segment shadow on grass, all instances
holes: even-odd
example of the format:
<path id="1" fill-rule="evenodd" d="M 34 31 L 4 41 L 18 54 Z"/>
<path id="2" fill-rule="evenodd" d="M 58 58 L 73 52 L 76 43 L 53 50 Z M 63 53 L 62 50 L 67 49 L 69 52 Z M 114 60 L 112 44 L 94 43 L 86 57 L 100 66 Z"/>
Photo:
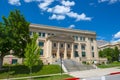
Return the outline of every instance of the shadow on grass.
<path id="1" fill-rule="evenodd" d="M 10 65 L 2 67 L 5 69 L 3 70 L 1 70 L 0 73 L 3 73 L 10 72 L 10 75 L 25 74 L 29 74 L 30 72 L 29 68 L 27 66 L 23 65 L 11 65 L 9 66 Z M 32 71 L 32 73 L 34 73 L 38 72 L 42 69 L 43 65 L 36 65 L 38 66 L 33 66 Z"/>

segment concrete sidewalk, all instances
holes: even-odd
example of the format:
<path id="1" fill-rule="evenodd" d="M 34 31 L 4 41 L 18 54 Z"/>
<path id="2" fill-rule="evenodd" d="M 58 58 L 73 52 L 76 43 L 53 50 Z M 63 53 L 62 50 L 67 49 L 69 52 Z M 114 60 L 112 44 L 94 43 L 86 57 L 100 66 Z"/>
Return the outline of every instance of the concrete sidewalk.
<path id="1" fill-rule="evenodd" d="M 99 69 L 94 69 L 83 71 L 69 72 L 68 74 L 74 77 L 81 78 L 87 78 L 94 77 L 98 77 L 102 76 L 107 75 L 113 72 L 117 72 L 120 71 L 120 68 L 115 67 L 113 68 L 101 69 L 97 68 Z"/>

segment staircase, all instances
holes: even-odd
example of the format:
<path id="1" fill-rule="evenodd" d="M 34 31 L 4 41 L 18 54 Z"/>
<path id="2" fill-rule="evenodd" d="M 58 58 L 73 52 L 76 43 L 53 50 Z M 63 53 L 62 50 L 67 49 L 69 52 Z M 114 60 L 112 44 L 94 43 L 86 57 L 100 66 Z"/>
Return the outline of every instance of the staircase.
<path id="1" fill-rule="evenodd" d="M 68 72 L 76 71 L 80 71 L 85 70 L 96 69 L 91 65 L 80 64 L 79 62 L 74 61 L 70 59 L 65 59 L 67 60 L 63 60 L 63 64 L 66 68 Z"/>

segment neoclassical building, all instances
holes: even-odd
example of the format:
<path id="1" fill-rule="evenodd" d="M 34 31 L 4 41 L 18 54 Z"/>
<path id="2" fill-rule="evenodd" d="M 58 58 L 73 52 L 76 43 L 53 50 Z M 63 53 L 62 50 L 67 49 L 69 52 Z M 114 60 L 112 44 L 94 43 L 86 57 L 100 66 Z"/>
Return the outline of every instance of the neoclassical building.
<path id="1" fill-rule="evenodd" d="M 56 27 L 43 25 L 33 24 L 31 24 L 30 27 L 30 35 L 31 37 L 33 32 L 37 32 L 39 36 L 37 43 L 39 47 L 40 46 L 41 47 L 40 56 L 44 63 L 49 63 L 51 64 L 55 62 L 60 59 L 60 57 L 63 59 L 70 59 L 74 60 L 78 62 L 84 62 L 82 61 L 91 62 L 89 63 L 96 61 L 94 62 L 99 61 L 97 48 L 96 39 L 96 33 L 91 31 L 79 30 L 77 30 L 65 28 Z"/>

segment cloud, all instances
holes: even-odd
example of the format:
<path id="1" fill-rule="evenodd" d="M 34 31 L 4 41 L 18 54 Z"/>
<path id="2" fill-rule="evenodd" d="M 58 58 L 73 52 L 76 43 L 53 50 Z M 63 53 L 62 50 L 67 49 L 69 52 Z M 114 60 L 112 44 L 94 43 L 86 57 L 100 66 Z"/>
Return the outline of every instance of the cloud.
<path id="1" fill-rule="evenodd" d="M 115 34 L 114 34 L 112 39 L 111 42 L 120 42 L 120 31 L 119 31 Z"/>
<path id="2" fill-rule="evenodd" d="M 120 38 L 120 31 L 116 33 L 113 37 L 114 38 Z"/>
<path id="3" fill-rule="evenodd" d="M 110 4 L 117 3 L 115 2 L 120 2 L 120 0 L 98 0 L 98 3 L 108 2 Z"/>
<path id="4" fill-rule="evenodd" d="M 69 15 L 67 16 L 74 18 L 76 18 L 76 21 L 85 20 L 89 20 L 89 21 L 93 18 L 89 17 L 85 17 L 87 16 L 83 13 L 81 14 L 78 14 L 74 12 L 70 12 L 66 14 Z"/>
<path id="5" fill-rule="evenodd" d="M 65 19 L 65 16 L 63 15 L 58 15 L 54 14 L 50 17 L 48 18 L 51 19 L 61 20 Z"/>
<path id="6" fill-rule="evenodd" d="M 66 1 L 62 0 L 62 5 L 67 6 L 74 6 L 75 4 L 75 2 L 74 1 L 70 2 L 71 1 Z"/>
<path id="7" fill-rule="evenodd" d="M 70 7 L 63 6 L 57 5 L 55 7 L 51 8 L 48 9 L 48 12 L 50 12 L 58 14 L 65 14 L 69 12 L 70 12 Z"/>
<path id="8" fill-rule="evenodd" d="M 74 1 L 66 0 L 61 0 L 63 1 L 57 0 L 24 0 L 24 2 L 28 3 L 33 2 L 37 2 L 38 4 L 39 9 L 43 12 L 42 13 L 46 12 L 51 14 L 51 16 L 49 16 L 49 19 L 63 20 L 67 17 L 66 16 L 70 18 L 73 18 L 77 21 L 85 20 L 89 21 L 93 18 L 89 17 L 87 17 L 85 13 L 79 14 L 75 12 L 72 11 L 72 7 L 75 6 L 75 2 Z M 13 5 L 21 5 L 20 0 L 9 0 L 9 3 Z M 53 4 L 53 3 L 57 3 L 58 4 Z"/>
<path id="9" fill-rule="evenodd" d="M 8 3 L 12 5 L 20 6 L 21 5 L 20 0 L 9 0 Z"/>
<path id="10" fill-rule="evenodd" d="M 45 10 L 47 10 L 49 5 L 53 3 L 51 2 L 54 2 L 54 0 L 45 0 L 38 5 L 40 9 Z"/>
<path id="11" fill-rule="evenodd" d="M 71 29 L 75 28 L 75 24 L 74 26 L 73 24 L 68 27 L 70 29 Z"/>

